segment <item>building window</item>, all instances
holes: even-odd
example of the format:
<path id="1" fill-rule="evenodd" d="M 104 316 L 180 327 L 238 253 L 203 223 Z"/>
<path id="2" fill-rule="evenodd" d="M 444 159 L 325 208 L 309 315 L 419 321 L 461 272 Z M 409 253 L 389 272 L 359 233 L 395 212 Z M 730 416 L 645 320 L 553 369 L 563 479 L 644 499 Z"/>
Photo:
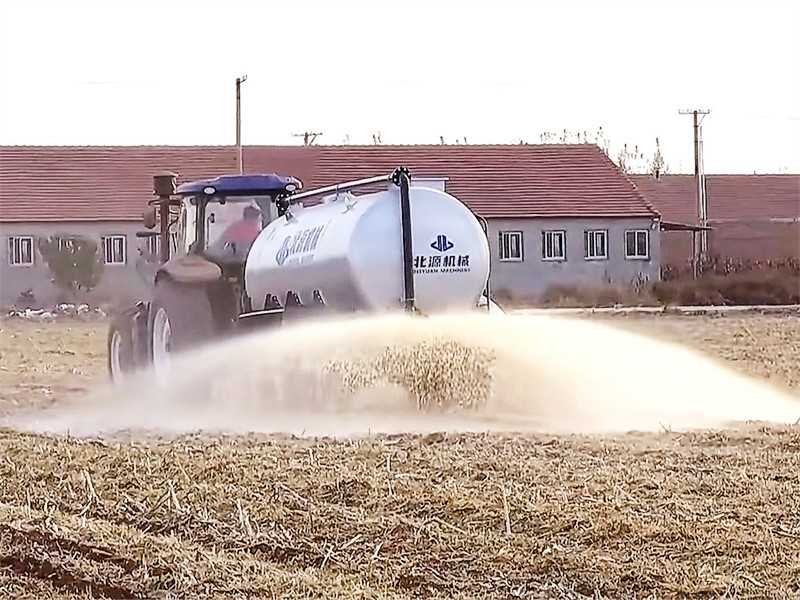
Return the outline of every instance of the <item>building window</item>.
<path id="1" fill-rule="evenodd" d="M 161 247 L 159 235 L 154 235 L 146 238 L 146 248 L 150 256 L 157 257 L 160 255 L 160 247 Z"/>
<path id="2" fill-rule="evenodd" d="M 157 258 L 161 256 L 161 235 L 152 235 L 146 238 L 145 247 L 149 255 Z M 173 231 L 169 231 L 169 248 L 170 256 L 175 256 L 178 252 L 178 234 Z"/>
<path id="3" fill-rule="evenodd" d="M 160 235 L 154 235 L 146 238 L 145 248 L 148 255 L 151 258 L 159 259 L 161 250 L 161 240 Z M 170 232 L 169 238 L 170 256 L 176 256 L 178 248 L 177 243 L 177 234 L 174 232 Z"/>
<path id="4" fill-rule="evenodd" d="M 523 256 L 522 245 L 523 235 L 521 231 L 500 231 L 500 261 L 523 261 Z"/>
<path id="5" fill-rule="evenodd" d="M 566 256 L 565 251 L 565 231 L 544 231 L 542 243 L 542 260 L 565 260 Z"/>
<path id="6" fill-rule="evenodd" d="M 649 230 L 630 230 L 625 232 L 625 256 L 629 259 L 649 259 Z"/>
<path id="7" fill-rule="evenodd" d="M 607 230 L 586 230 L 584 238 L 585 240 L 585 258 L 589 260 L 608 259 L 607 246 Z"/>
<path id="8" fill-rule="evenodd" d="M 126 237 L 123 235 L 113 235 L 111 236 L 106 236 L 102 238 L 104 264 L 109 265 L 121 265 L 126 263 Z"/>
<path id="9" fill-rule="evenodd" d="M 14 266 L 33 266 L 34 262 L 34 239 L 30 236 L 14 236 L 8 238 L 8 257 L 9 265 Z"/>
<path id="10" fill-rule="evenodd" d="M 73 243 L 72 239 L 68 238 L 60 237 L 55 238 L 58 251 L 61 252 L 73 248 Z"/>

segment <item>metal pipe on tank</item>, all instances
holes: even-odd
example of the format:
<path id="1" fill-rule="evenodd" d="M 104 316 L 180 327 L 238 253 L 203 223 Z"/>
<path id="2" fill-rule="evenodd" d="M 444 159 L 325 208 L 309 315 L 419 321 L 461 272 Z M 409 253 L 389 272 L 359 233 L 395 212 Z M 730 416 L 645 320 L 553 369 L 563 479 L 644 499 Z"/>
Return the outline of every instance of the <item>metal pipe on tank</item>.
<path id="1" fill-rule="evenodd" d="M 490 282 L 491 276 L 490 278 L 491 272 L 488 278 L 487 276 L 486 283 L 484 293 L 487 299 L 487 312 L 491 312 L 491 300 L 490 302 L 491 295 Z M 476 219 L 479 221 L 486 237 L 488 242 L 489 228 L 487 219 L 479 215 L 475 214 Z M 491 263 L 490 266 L 491 269 Z"/>
<path id="2" fill-rule="evenodd" d="M 394 175 L 392 174 L 379 176 L 338 184 L 328 186 L 291 195 L 287 199 L 293 203 L 299 200 L 308 198 L 340 192 L 349 191 L 378 183 L 391 181 Z"/>
<path id="3" fill-rule="evenodd" d="M 400 189 L 401 215 L 401 229 L 403 252 L 402 256 L 403 260 L 404 304 L 405 310 L 411 312 L 415 310 L 415 300 L 412 229 L 410 199 L 410 175 L 407 169 L 400 167 L 395 173 L 394 177 Z"/>

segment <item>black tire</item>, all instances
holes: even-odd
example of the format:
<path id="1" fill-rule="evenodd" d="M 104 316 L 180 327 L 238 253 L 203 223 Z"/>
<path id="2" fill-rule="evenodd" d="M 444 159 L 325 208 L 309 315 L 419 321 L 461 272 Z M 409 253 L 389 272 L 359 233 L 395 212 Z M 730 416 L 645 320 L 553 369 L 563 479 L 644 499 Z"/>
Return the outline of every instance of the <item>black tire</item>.
<path id="1" fill-rule="evenodd" d="M 157 377 L 163 381 L 168 381 L 170 364 L 170 356 L 197 348 L 213 340 L 217 334 L 205 284 L 188 284 L 178 283 L 167 277 L 161 277 L 156 285 L 148 323 L 151 356 Z"/>
<path id="2" fill-rule="evenodd" d="M 109 328 L 107 340 L 107 362 L 109 375 L 113 383 L 117 384 L 121 383 L 135 370 L 136 366 L 133 337 L 133 323 L 127 315 L 121 315 L 113 320 Z"/>

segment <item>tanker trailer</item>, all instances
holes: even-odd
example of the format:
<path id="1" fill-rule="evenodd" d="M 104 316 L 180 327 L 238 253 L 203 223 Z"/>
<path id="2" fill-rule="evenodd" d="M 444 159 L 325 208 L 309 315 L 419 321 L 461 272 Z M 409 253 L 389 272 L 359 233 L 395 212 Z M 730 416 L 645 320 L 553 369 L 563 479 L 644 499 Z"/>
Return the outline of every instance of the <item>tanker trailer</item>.
<path id="1" fill-rule="evenodd" d="M 245 268 L 245 288 L 252 301 L 266 301 L 262 308 L 269 309 L 269 300 L 289 298 L 284 306 L 321 304 L 335 311 L 381 312 L 404 307 L 406 299 L 400 191 L 395 185 L 386 190 L 357 196 L 350 191 L 338 192 L 325 196 L 321 204 L 312 207 L 292 209 L 285 217 L 271 222 L 255 241 L 248 255 Z M 485 289 L 489 271 L 489 252 L 486 237 L 479 222 L 470 210 L 452 196 L 436 189 L 412 186 L 410 192 L 411 231 L 413 246 L 409 267 L 413 272 L 413 309 L 425 313 L 450 310 L 465 310 L 476 307 Z"/>
<path id="2" fill-rule="evenodd" d="M 251 330 L 331 312 L 380 312 L 398 310 L 426 313 L 448 310 L 488 309 L 489 250 L 486 235 L 478 218 L 456 198 L 438 189 L 413 185 L 408 171 L 400 167 L 391 174 L 299 193 L 300 181 L 279 175 L 229 176 L 175 186 L 175 178 L 156 180 L 159 213 L 174 217 L 160 219 L 160 232 L 139 234 L 160 236 L 162 263 L 154 275 L 152 300 L 140 302 L 113 322 L 109 335 L 109 367 L 113 379 L 118 380 L 134 369 L 152 364 L 159 379 L 169 374 L 171 355 L 243 330 Z M 377 184 L 385 189 L 357 195 L 355 191 L 373 190 Z M 231 239 L 232 231 L 242 234 L 241 240 Z M 170 235 L 176 250 L 170 254 Z M 151 214 L 145 225 L 156 223 Z"/>

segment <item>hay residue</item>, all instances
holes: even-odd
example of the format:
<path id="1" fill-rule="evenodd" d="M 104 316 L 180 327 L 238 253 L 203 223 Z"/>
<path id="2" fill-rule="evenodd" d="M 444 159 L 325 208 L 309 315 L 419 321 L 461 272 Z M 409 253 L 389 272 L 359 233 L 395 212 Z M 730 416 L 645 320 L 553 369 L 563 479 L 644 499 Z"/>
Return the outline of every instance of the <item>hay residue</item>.
<path id="1" fill-rule="evenodd" d="M 201 598 L 337 598 L 341 600 L 470 599 L 583 600 L 608 598 L 796 598 L 800 583 L 800 497 L 797 493 L 800 468 L 800 429 L 796 426 L 768 427 L 762 424 L 721 432 L 552 437 L 543 435 L 449 434 L 375 436 L 348 440 L 262 436 L 230 437 L 204 434 L 171 438 L 80 440 L 0 432 L 0 598 L 63 600 L 75 598 Z"/>
<path id="2" fill-rule="evenodd" d="M 472 347 L 453 340 L 446 340 L 440 337 L 410 345 L 399 345 L 387 346 L 376 356 L 357 359 L 340 359 L 329 361 L 323 368 L 324 373 L 335 373 L 341 376 L 341 383 L 348 392 L 355 393 L 365 388 L 387 385 L 398 385 L 407 391 L 419 410 L 441 409 L 480 409 L 486 405 L 492 394 L 493 371 L 497 354 L 490 348 Z"/>

